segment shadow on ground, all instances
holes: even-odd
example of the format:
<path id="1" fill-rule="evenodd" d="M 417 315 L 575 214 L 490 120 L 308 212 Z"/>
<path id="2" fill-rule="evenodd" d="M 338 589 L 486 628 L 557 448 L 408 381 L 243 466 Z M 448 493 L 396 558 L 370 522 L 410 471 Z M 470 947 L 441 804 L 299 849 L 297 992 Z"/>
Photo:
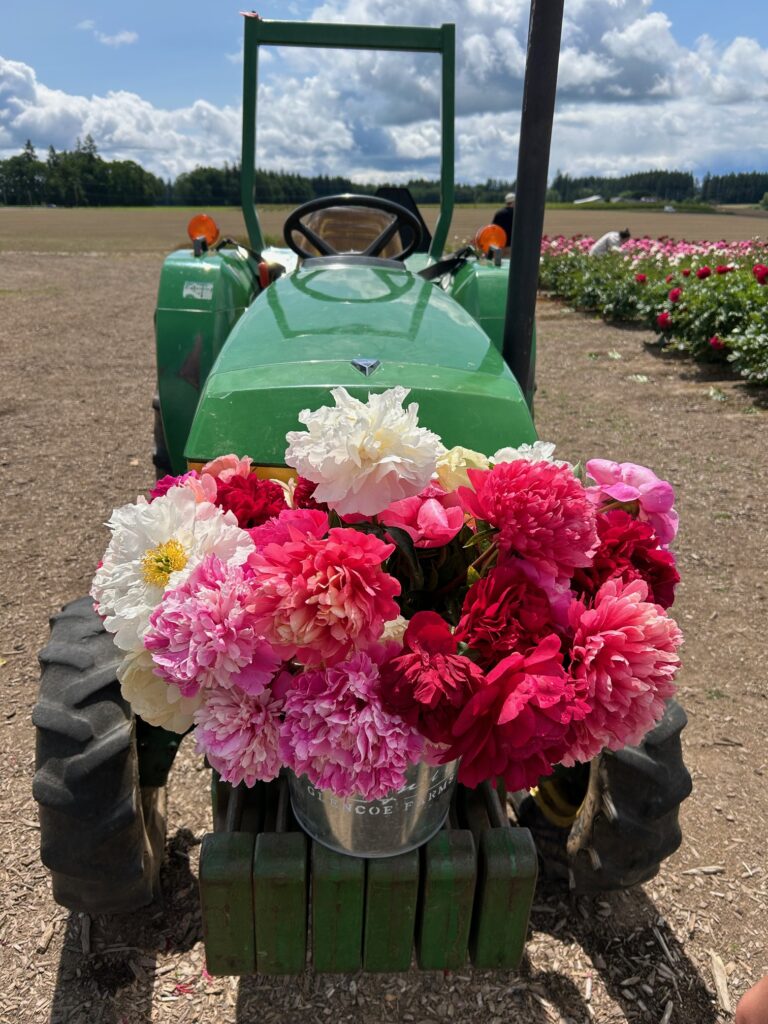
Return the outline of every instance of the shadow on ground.
<path id="1" fill-rule="evenodd" d="M 591 972 L 595 998 L 601 984 L 627 1020 L 659 1021 L 671 999 L 676 1020 L 715 1024 L 719 1019 L 705 983 L 643 889 L 576 899 L 557 883 L 542 883 L 537 891 L 531 923 L 536 952 L 524 956 L 519 972 L 437 972 L 384 975 L 315 975 L 309 970 L 300 978 L 255 976 L 240 978 L 235 1011 L 237 1023 L 298 1024 L 412 1020 L 433 1024 L 449 1019 L 486 1024 L 495 1018 L 524 1020 L 528 1024 L 549 1024 L 555 1011 L 565 1020 L 582 1022 L 591 1017 L 585 976 Z M 183 829 L 170 841 L 162 881 L 162 899 L 128 917 L 95 918 L 88 938 L 81 914 L 71 913 L 67 925 L 48 1024 L 149 1024 L 157 1007 L 158 955 L 191 950 L 202 939 L 196 880 L 189 867 L 189 852 L 197 840 Z M 543 962 L 540 948 L 542 936 L 552 936 L 565 950 L 550 964 Z M 587 965 L 584 979 L 574 979 L 571 958 L 576 954 Z M 180 985 L 179 996 L 193 994 Z"/>

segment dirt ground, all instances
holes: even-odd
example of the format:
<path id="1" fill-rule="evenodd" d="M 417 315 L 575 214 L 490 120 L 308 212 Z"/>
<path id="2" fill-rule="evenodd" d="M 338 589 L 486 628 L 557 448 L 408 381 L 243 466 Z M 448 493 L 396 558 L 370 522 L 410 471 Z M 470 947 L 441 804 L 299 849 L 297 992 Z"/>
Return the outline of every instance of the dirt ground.
<path id="1" fill-rule="evenodd" d="M 112 509 L 149 486 L 153 374 L 152 314 L 161 254 L 98 256 L 86 235 L 53 252 L 40 252 L 31 227 L 15 224 L 16 245 L 8 245 L 8 211 L 0 211 L 0 245 L 28 252 L 4 255 L 0 295 L 0 465 L 2 469 L 0 551 L 0 738 L 0 852 L 0 1024 L 192 1024 L 357 1022 L 361 1024 L 462 1022 L 718 1024 L 733 1018 L 726 1010 L 749 984 L 768 971 L 768 795 L 768 690 L 764 666 L 768 590 L 765 445 L 768 411 L 766 397 L 721 373 L 647 349 L 648 332 L 607 326 L 542 298 L 539 308 L 538 425 L 542 438 L 557 440 L 561 458 L 601 456 L 646 463 L 677 486 L 682 525 L 677 546 L 684 581 L 675 612 L 687 635 L 679 696 L 691 719 L 682 739 L 695 790 L 682 809 L 684 843 L 653 882 L 631 893 L 572 900 L 566 890 L 542 883 L 536 895 L 530 939 L 520 972 L 265 979 L 209 979 L 205 974 L 195 882 L 200 838 L 210 826 L 203 771 L 189 748 L 172 773 L 168 845 L 161 903 L 123 919 L 82 918 L 53 904 L 48 877 L 39 861 L 36 810 L 30 794 L 35 742 L 29 718 L 37 685 L 36 651 L 46 642 L 48 615 L 85 591 L 107 539 L 103 524 Z M 124 223 L 118 233 L 125 239 L 134 228 Z"/>
<path id="2" fill-rule="evenodd" d="M 186 225 L 193 211 L 171 207 L 139 208 L 128 210 L 0 207 L 0 251 L 53 252 L 148 252 L 165 253 L 180 245 L 188 245 Z M 637 237 L 668 235 L 678 239 L 697 240 L 739 240 L 768 235 L 768 216 L 757 211 L 722 214 L 697 214 L 634 210 L 594 210 L 574 208 L 547 210 L 544 229 L 550 235 L 590 234 L 598 236 L 609 230 L 626 227 Z M 478 228 L 491 221 L 495 206 L 456 206 L 448 238 L 448 249 L 454 249 L 471 240 Z M 240 209 L 228 207 L 210 209 L 223 236 L 244 240 L 247 236 Z M 260 212 L 262 231 L 268 240 L 280 240 L 288 207 L 264 207 Z M 423 214 L 429 226 L 433 228 L 437 215 L 437 207 L 424 207 Z"/>

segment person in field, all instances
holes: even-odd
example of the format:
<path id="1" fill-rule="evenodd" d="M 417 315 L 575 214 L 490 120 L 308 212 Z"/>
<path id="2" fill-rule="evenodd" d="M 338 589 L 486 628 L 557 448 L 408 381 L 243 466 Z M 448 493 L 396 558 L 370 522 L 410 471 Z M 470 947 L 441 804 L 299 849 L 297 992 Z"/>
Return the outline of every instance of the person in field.
<path id="1" fill-rule="evenodd" d="M 589 250 L 589 256 L 599 256 L 613 250 L 619 249 L 631 236 L 630 230 L 626 228 L 620 231 L 611 231 L 607 232 L 596 241 Z"/>
<path id="2" fill-rule="evenodd" d="M 516 198 L 515 193 L 510 192 L 505 195 L 505 205 L 495 213 L 492 223 L 502 228 L 506 233 L 506 240 L 504 248 L 508 249 L 511 244 L 511 240 Z"/>

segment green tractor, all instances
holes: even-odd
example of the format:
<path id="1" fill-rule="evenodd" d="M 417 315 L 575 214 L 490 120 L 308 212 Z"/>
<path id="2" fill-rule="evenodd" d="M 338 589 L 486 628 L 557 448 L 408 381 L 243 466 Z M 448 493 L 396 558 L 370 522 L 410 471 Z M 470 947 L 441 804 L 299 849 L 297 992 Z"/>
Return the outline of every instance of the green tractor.
<path id="1" fill-rule="evenodd" d="M 410 388 L 422 421 L 450 446 L 460 444 L 485 452 L 537 440 L 532 415 L 535 359 L 533 316 L 562 11 L 533 1 L 517 183 L 518 206 L 509 262 L 498 251 L 443 254 L 453 209 L 454 28 L 371 27 L 267 21 L 245 16 L 242 200 L 249 244 L 218 240 L 210 219 L 192 219 L 193 247 L 170 254 L 163 266 L 155 315 L 158 393 L 154 402 L 156 474 L 180 474 L 228 451 L 250 456 L 259 475 L 290 475 L 283 462 L 286 432 L 296 428 L 299 410 L 327 404 L 330 388 L 341 385 L 358 398 L 399 385 Z M 54 616 L 50 644 L 41 652 L 42 684 L 34 716 L 38 737 L 34 794 L 40 809 L 43 862 L 51 869 L 55 899 L 66 907 L 93 913 L 134 910 L 156 894 L 164 842 L 164 786 L 181 737 L 135 719 L 116 682 L 117 650 L 86 597 Z M 436 52 L 442 56 L 441 208 L 432 238 L 408 194 L 332 196 L 305 203 L 285 219 L 285 249 L 266 249 L 253 196 L 258 50 L 262 44 Z M 591 764 L 556 774 L 535 793 L 508 794 L 519 825 L 531 827 L 544 868 L 584 891 L 625 887 L 647 880 L 679 843 L 678 807 L 691 788 L 679 749 L 684 713 L 675 704 L 639 747 L 602 755 Z M 252 949 L 254 893 L 275 927 L 306 927 L 306 850 L 286 825 L 285 794 L 262 791 L 247 797 L 213 780 L 216 832 L 204 846 L 201 873 L 209 968 L 228 974 L 303 967 L 302 946 L 288 957 Z M 461 966 L 469 942 L 475 964 L 512 967 L 520 958 L 536 870 L 527 827 L 511 828 L 495 790 L 480 799 L 462 795 L 464 832 L 488 831 L 479 868 L 471 855 L 469 890 L 457 853 L 442 891 L 433 878 L 434 906 L 421 890 L 421 966 Z M 368 885 L 367 938 L 356 959 L 327 959 L 328 944 L 315 945 L 315 967 L 393 969 L 409 962 L 414 926 L 406 921 L 400 960 L 375 949 L 373 890 L 385 911 L 403 878 L 381 876 L 376 890 L 370 866 L 361 883 L 350 864 L 325 863 L 313 860 L 314 931 L 334 906 L 354 907 L 359 884 Z M 271 854 L 277 875 L 251 875 L 254 841 L 247 822 L 281 837 Z M 464 905 L 464 917 L 448 927 L 447 908 Z M 518 907 L 498 917 L 499 892 Z M 450 954 L 433 952 L 447 934 L 453 944 Z M 508 865 L 517 857 L 518 883 L 510 884 Z M 280 910 L 298 900 L 297 917 Z M 299 873 L 287 877 L 292 856 Z M 326 935 L 339 926 L 328 917 Z"/>

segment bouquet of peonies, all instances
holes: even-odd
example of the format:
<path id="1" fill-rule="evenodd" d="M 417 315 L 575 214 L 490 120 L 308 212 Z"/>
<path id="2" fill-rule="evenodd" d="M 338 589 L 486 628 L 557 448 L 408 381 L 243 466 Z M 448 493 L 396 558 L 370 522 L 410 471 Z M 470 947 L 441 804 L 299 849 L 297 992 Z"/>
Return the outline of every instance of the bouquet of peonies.
<path id="1" fill-rule="evenodd" d="M 298 472 L 289 484 L 258 478 L 247 457 L 223 456 L 194 471 L 160 480 L 149 496 L 116 510 L 108 524 L 113 535 L 92 586 L 96 607 L 124 656 L 118 672 L 124 696 L 145 721 L 180 733 L 194 726 L 198 749 L 227 782 L 249 784 L 274 778 L 283 765 L 341 797 L 379 798 L 401 787 L 409 763 L 460 761 L 459 780 L 469 786 L 500 775 L 513 790 L 533 786 L 556 765 L 590 760 L 601 751 L 636 743 L 662 716 L 679 664 L 680 629 L 667 613 L 679 578 L 669 546 L 678 528 L 672 487 L 638 464 L 591 460 L 584 470 L 553 459 L 554 445 L 542 443 L 498 450 L 491 458 L 461 447 L 446 450 L 437 435 L 418 425 L 416 404 L 402 405 L 409 391 L 397 387 L 362 402 L 336 387 L 333 407 L 301 412 L 304 430 L 288 433 L 286 463 Z"/>

